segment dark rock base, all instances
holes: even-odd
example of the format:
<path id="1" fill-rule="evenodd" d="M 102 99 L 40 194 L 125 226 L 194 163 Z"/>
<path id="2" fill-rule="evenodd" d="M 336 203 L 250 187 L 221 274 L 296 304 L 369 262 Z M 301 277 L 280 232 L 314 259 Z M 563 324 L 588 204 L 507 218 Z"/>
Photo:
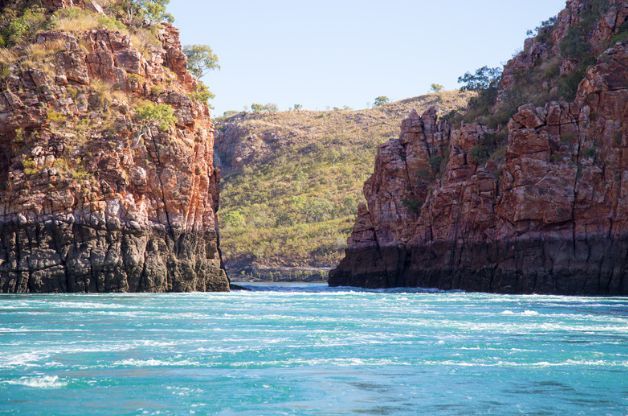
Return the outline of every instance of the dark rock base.
<path id="1" fill-rule="evenodd" d="M 0 292 L 8 293 L 93 292 L 178 292 L 203 291 L 229 291 L 229 281 L 220 264 L 216 233 L 212 231 L 198 232 L 179 232 L 157 228 L 136 230 L 71 224 L 54 220 L 34 224 L 0 223 Z"/>
<path id="2" fill-rule="evenodd" d="M 370 288 L 416 287 L 514 294 L 606 295 L 628 295 L 628 236 L 618 240 L 602 239 L 538 241 L 533 240 L 462 245 L 438 243 L 427 246 L 410 248 L 400 247 L 371 248 L 359 250 L 348 250 L 346 256 L 337 268 L 329 273 L 329 286 L 352 286 Z"/>

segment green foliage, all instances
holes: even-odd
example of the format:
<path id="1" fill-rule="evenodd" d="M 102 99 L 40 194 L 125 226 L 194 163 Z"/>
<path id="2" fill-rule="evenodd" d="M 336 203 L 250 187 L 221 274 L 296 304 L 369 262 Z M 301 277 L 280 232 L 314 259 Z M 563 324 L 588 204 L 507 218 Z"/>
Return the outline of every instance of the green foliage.
<path id="1" fill-rule="evenodd" d="M 539 26 L 534 29 L 536 30 L 529 30 L 527 33 L 528 36 L 533 36 L 539 40 L 540 42 L 547 43 L 551 41 L 551 33 L 554 27 L 558 17 L 553 17 L 543 22 Z"/>
<path id="2" fill-rule="evenodd" d="M 478 91 L 478 92 L 495 89 L 497 88 L 501 79 L 502 69 L 497 67 L 492 68 L 485 66 L 484 67 L 477 69 L 475 73 L 473 74 L 469 72 L 458 78 L 458 83 L 463 84 L 460 90 L 463 91 Z"/>
<path id="3" fill-rule="evenodd" d="M 109 8 L 120 17 L 125 19 L 127 23 L 136 26 L 151 25 L 156 25 L 163 22 L 174 22 L 174 17 L 166 11 L 170 0 L 120 0 L 113 3 Z"/>
<path id="4" fill-rule="evenodd" d="M 26 8 L 20 15 L 20 8 L 16 6 L 14 7 L 6 7 L 0 16 L 0 47 L 9 47 L 29 40 L 35 33 L 35 32 L 44 28 L 47 22 L 47 17 L 43 8 L 36 6 Z"/>
<path id="5" fill-rule="evenodd" d="M 50 123 L 55 123 L 60 124 L 58 123 L 63 123 L 66 121 L 67 117 L 63 114 L 54 110 L 50 109 L 47 113 L 47 121 Z"/>
<path id="6" fill-rule="evenodd" d="M 214 99 L 215 95 L 209 89 L 202 81 L 198 81 L 194 92 L 190 93 L 190 98 L 201 103 L 206 104 L 210 99 Z"/>
<path id="7" fill-rule="evenodd" d="M 235 228 L 241 228 L 246 226 L 246 220 L 243 214 L 237 210 L 232 211 L 228 211 L 223 216 L 221 213 L 221 221 L 226 227 Z"/>
<path id="8" fill-rule="evenodd" d="M 37 164 L 33 159 L 27 158 L 29 159 L 24 159 L 22 162 L 23 173 L 29 176 L 38 174 L 40 171 L 38 167 L 37 168 Z"/>
<path id="9" fill-rule="evenodd" d="M 618 42 L 624 42 L 628 41 L 628 20 L 626 20 L 622 25 L 616 34 L 614 34 L 611 40 L 611 44 L 614 44 Z"/>
<path id="10" fill-rule="evenodd" d="M 402 201 L 405 207 L 411 212 L 417 215 L 419 215 L 424 201 L 418 200 L 413 198 L 409 198 Z"/>
<path id="11" fill-rule="evenodd" d="M 298 111 L 302 110 L 303 106 L 300 104 L 294 104 L 292 109 L 294 110 L 292 111 Z"/>
<path id="12" fill-rule="evenodd" d="M 591 64 L 594 58 L 591 46 L 589 42 L 589 38 L 597 22 L 604 13 L 608 10 L 609 4 L 609 0 L 589 0 L 584 2 L 583 9 L 581 12 L 581 18 L 579 23 L 571 26 L 560 44 L 561 54 L 565 57 L 577 61 L 583 65 L 587 65 Z"/>
<path id="13" fill-rule="evenodd" d="M 588 158 L 595 159 L 597 155 L 597 149 L 593 147 L 590 147 L 583 152 L 584 157 Z"/>
<path id="14" fill-rule="evenodd" d="M 437 155 L 433 155 L 435 156 L 430 157 L 429 161 L 433 172 L 435 173 L 439 173 L 441 171 L 441 167 L 444 160 L 443 156 Z"/>
<path id="15" fill-rule="evenodd" d="M 463 118 L 466 121 L 477 121 L 481 116 L 485 118 L 492 114 L 497 97 L 499 84 L 501 80 L 502 68 L 492 68 L 485 66 L 476 70 L 473 74 L 469 72 L 458 78 L 458 83 L 463 84 L 460 91 L 474 91 L 478 93 L 476 97 L 472 98 L 469 103 L 468 109 Z"/>
<path id="16" fill-rule="evenodd" d="M 138 121 L 157 126 L 161 131 L 167 131 L 172 127 L 173 127 L 177 120 L 174 110 L 170 105 L 154 103 L 150 101 L 143 101 L 136 109 L 136 117 Z"/>
<path id="17" fill-rule="evenodd" d="M 430 89 L 431 87 L 431 91 L 435 93 L 438 93 L 444 90 L 444 86 L 441 84 L 436 83 L 432 83 Z"/>
<path id="18" fill-rule="evenodd" d="M 268 104 L 264 104 L 254 103 L 252 104 L 251 105 L 251 111 L 254 113 L 276 113 L 278 110 L 278 106 L 275 104 L 270 103 Z"/>
<path id="19" fill-rule="evenodd" d="M 560 50 L 563 57 L 571 60 L 576 63 L 576 68 L 571 72 L 559 78 L 558 85 L 558 90 L 559 96 L 567 100 L 574 100 L 579 83 L 584 78 L 588 66 L 592 65 L 595 61 L 595 55 L 589 40 L 595 25 L 608 8 L 608 0 L 589 0 L 584 3 L 584 7 L 581 13 L 581 18 L 579 23 L 570 27 L 560 44 Z"/>
<path id="20" fill-rule="evenodd" d="M 374 99 L 374 104 L 373 102 L 374 107 L 378 107 L 389 103 L 390 101 L 390 99 L 386 96 L 379 96 Z"/>
<path id="21" fill-rule="evenodd" d="M 472 149 L 471 152 L 471 156 L 474 162 L 480 165 L 485 164 L 493 155 L 493 154 L 504 146 L 506 142 L 507 136 L 505 132 L 500 132 L 496 133 L 486 133 Z"/>
<path id="22" fill-rule="evenodd" d="M 208 45 L 188 45 L 183 48 L 184 54 L 188 57 L 187 66 L 188 71 L 199 81 L 208 71 L 221 68 L 218 63 L 220 61 L 218 57 Z"/>

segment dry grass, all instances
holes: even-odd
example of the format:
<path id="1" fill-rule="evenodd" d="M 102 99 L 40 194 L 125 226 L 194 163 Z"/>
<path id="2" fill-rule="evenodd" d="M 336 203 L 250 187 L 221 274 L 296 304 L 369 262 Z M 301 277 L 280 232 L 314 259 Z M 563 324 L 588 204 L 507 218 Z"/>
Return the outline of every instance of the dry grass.
<path id="1" fill-rule="evenodd" d="M 112 17 L 102 15 L 83 9 L 76 7 L 72 7 L 59 10 L 53 15 L 53 28 L 60 31 L 73 32 L 81 32 L 96 29 L 106 29 L 120 31 L 129 34 L 126 26 Z"/>
<path id="2" fill-rule="evenodd" d="M 257 264 L 272 266 L 331 266 L 341 258 L 344 245 L 354 221 L 358 203 L 362 201 L 362 185 L 372 172 L 375 153 L 378 146 L 392 137 L 398 137 L 401 122 L 413 108 L 420 113 L 437 104 L 441 114 L 464 107 L 472 94 L 453 91 L 426 95 L 365 110 L 299 111 L 239 115 L 216 123 L 219 130 L 224 123 L 234 122 L 244 131 L 244 137 L 276 137 L 269 144 L 272 150 L 265 154 L 258 152 L 259 157 L 242 170 L 223 170 L 220 216 L 223 254 L 228 263 L 251 256 L 258 259 Z"/>
<path id="3" fill-rule="evenodd" d="M 15 53 L 8 49 L 4 48 L 0 48 L 0 64 L 7 65 L 11 65 L 15 63 L 17 59 L 17 55 Z"/>
<path id="4" fill-rule="evenodd" d="M 135 49 L 136 49 L 144 55 L 147 55 L 156 50 L 159 51 L 162 47 L 161 43 L 153 31 L 149 29 L 140 28 L 130 35 L 131 43 Z"/>

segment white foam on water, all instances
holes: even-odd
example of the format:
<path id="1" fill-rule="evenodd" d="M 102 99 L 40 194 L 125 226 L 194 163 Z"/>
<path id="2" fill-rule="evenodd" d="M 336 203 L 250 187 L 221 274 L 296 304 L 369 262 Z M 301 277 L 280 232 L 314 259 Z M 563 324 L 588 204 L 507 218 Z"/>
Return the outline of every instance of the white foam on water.
<path id="1" fill-rule="evenodd" d="M 501 311 L 501 315 L 515 316 L 539 316 L 539 313 L 535 311 L 529 310 L 525 310 L 522 312 L 514 312 L 510 310 L 506 310 L 502 312 Z"/>
<path id="2" fill-rule="evenodd" d="M 143 360 L 133 359 L 125 359 L 113 363 L 114 366 L 148 367 L 175 366 L 197 366 L 201 364 L 194 361 L 187 360 L 171 361 L 167 361 L 152 359 Z"/>
<path id="3" fill-rule="evenodd" d="M 38 367 L 39 365 L 35 363 L 41 360 L 49 357 L 49 355 L 47 354 L 32 352 L 27 353 L 9 354 L 0 356 L 0 368 L 27 367 Z"/>
<path id="4" fill-rule="evenodd" d="M 65 387 L 69 384 L 67 381 L 59 378 L 58 376 L 41 376 L 37 377 L 22 377 L 16 380 L 7 380 L 2 382 L 4 383 L 14 385 L 19 385 L 33 388 L 48 389 L 53 389 Z"/>
<path id="5" fill-rule="evenodd" d="M 533 368 L 556 367 L 581 366 L 608 367 L 628 367 L 628 361 L 616 361 L 594 360 L 578 360 L 568 359 L 568 360 L 557 362 L 549 362 L 545 361 L 528 363 L 522 362 L 497 361 L 493 362 L 483 361 L 474 361 L 470 362 L 464 361 L 445 360 L 441 361 L 435 360 L 431 360 L 420 362 L 421 365 L 438 366 L 478 367 L 528 367 Z"/>

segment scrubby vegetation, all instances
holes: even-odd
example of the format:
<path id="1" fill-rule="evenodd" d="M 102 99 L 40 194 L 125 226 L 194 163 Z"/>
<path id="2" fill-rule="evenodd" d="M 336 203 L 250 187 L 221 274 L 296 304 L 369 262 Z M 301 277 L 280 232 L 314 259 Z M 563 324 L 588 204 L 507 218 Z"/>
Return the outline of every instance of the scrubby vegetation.
<path id="1" fill-rule="evenodd" d="M 253 103 L 250 107 L 252 112 L 255 113 L 274 113 L 278 112 L 278 106 L 275 104 L 271 103 L 265 104 Z"/>
<path id="2" fill-rule="evenodd" d="M 379 96 L 375 98 L 374 101 L 373 105 L 376 107 L 378 107 L 389 103 L 390 101 L 390 99 L 386 96 Z"/>
<path id="3" fill-rule="evenodd" d="M 160 104 L 149 101 L 144 101 L 136 106 L 136 117 L 138 121 L 148 125 L 154 125 L 163 131 L 168 131 L 176 123 L 177 119 L 172 106 L 165 104 Z"/>
<path id="4" fill-rule="evenodd" d="M 256 258 L 258 263 L 276 266 L 331 266 L 340 259 L 353 223 L 359 202 L 363 201 L 362 188 L 364 182 L 372 172 L 375 153 L 378 145 L 399 134 L 400 121 L 415 107 L 420 113 L 431 105 L 440 104 L 444 111 L 462 108 L 473 93 L 443 92 L 381 106 L 374 109 L 357 111 L 339 109 L 325 112 L 299 111 L 234 114 L 234 119 L 221 121 L 217 127 L 224 130 L 227 123 L 235 123 L 253 134 L 279 137 L 268 159 L 259 159 L 241 169 L 223 169 L 220 217 L 222 251 L 228 264 L 242 258 Z M 443 162 L 434 160 L 435 165 Z"/>

